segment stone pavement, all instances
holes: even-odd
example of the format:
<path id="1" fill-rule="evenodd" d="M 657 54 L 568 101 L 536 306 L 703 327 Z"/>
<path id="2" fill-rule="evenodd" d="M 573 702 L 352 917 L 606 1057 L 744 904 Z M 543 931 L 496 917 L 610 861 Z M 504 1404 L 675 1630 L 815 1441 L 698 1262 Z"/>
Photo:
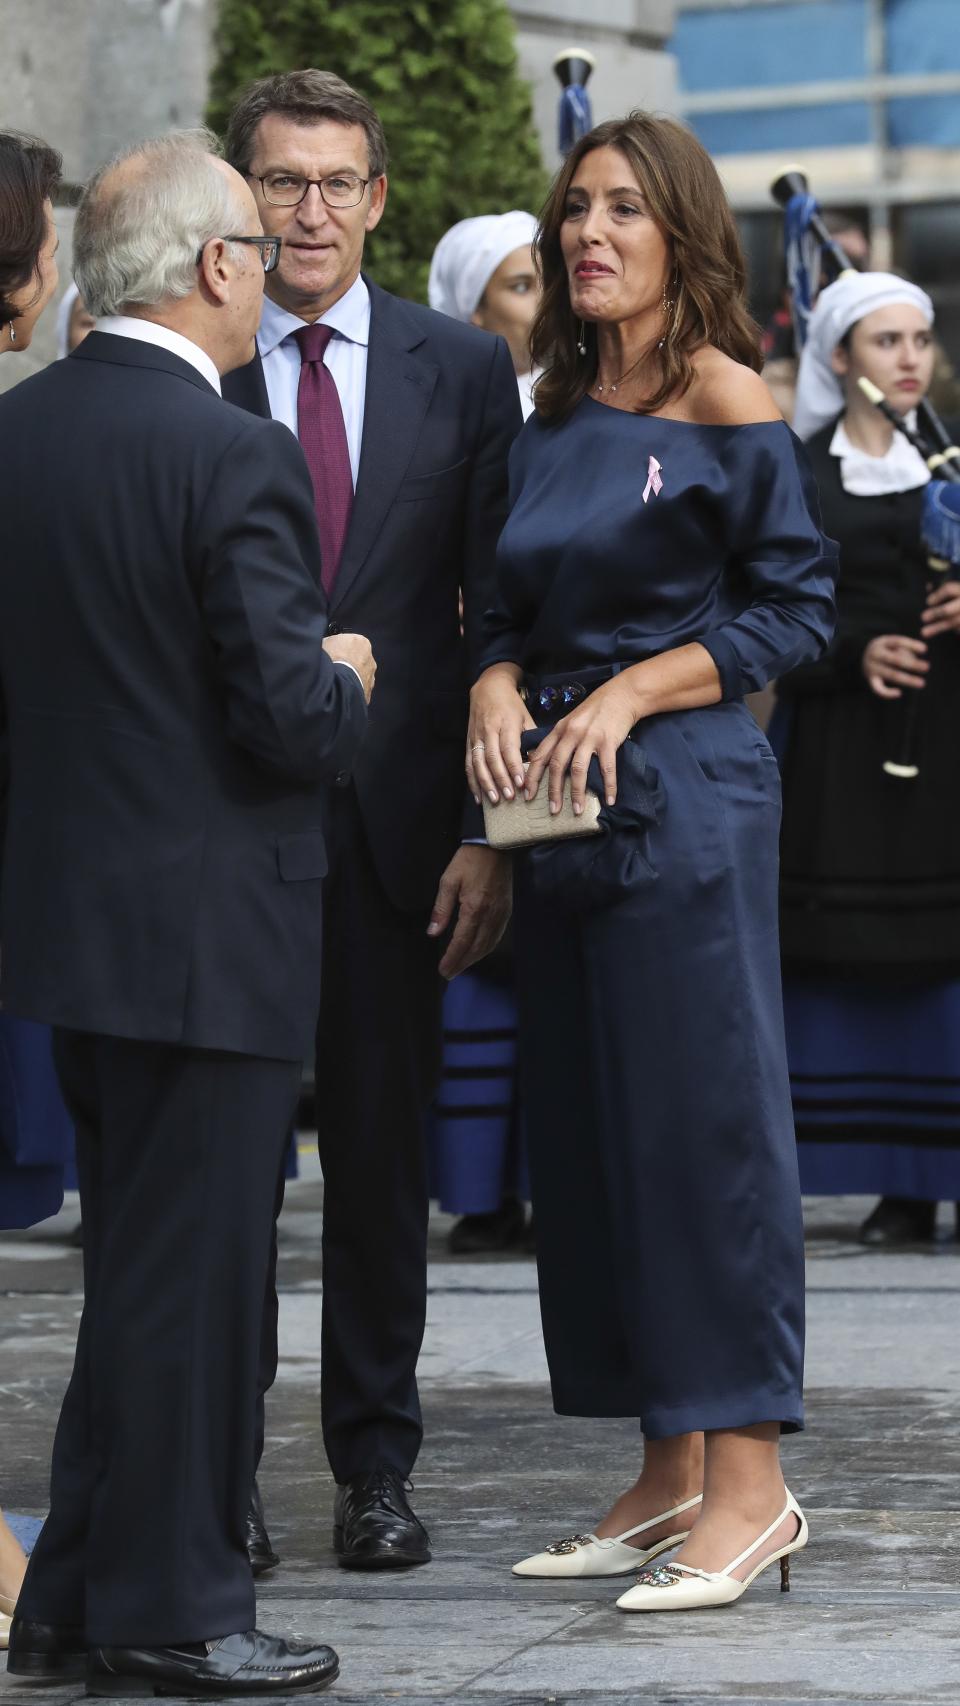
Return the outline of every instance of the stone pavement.
<path id="1" fill-rule="evenodd" d="M 343 1673 L 326 1698 L 354 1706 L 591 1703 L 595 1706 L 811 1706 L 882 1702 L 887 1706 L 954 1706 L 960 1699 L 960 1333 L 960 1246 L 946 1241 L 928 1253 L 877 1256 L 860 1250 L 851 1235 L 867 1204 L 854 1198 L 808 1202 L 809 1432 L 784 1442 L 788 1479 L 811 1520 L 811 1546 L 794 1560 L 791 1594 L 782 1597 L 772 1570 L 734 1607 L 707 1613 L 628 1618 L 614 1609 L 617 1584 L 520 1582 L 510 1576 L 509 1563 L 561 1534 L 587 1528 L 638 1466 L 634 1425 L 559 1420 L 549 1408 L 532 1262 L 502 1259 L 465 1263 L 446 1257 L 444 1217 L 433 1221 L 429 1323 L 421 1366 L 427 1439 L 416 1474 L 415 1504 L 431 1530 L 436 1562 L 404 1575 L 366 1576 L 339 1571 L 329 1550 L 332 1486 L 322 1458 L 317 1409 L 320 1185 L 312 1171 L 288 1191 L 281 1259 L 282 1368 L 271 1404 L 262 1484 L 273 1538 L 284 1564 L 260 1586 L 260 1622 L 273 1633 L 322 1635 L 340 1650 Z M 56 1221 L 25 1235 L 0 1234 L 0 1495 L 16 1512 L 42 1514 L 53 1425 L 68 1368 L 79 1308 L 79 1258 L 61 1239 L 76 1217 L 75 1200 Z M 0 1678 L 0 1706 L 37 1702 L 38 1694 Z M 42 1693 L 55 1706 L 81 1698 L 75 1687 Z"/>

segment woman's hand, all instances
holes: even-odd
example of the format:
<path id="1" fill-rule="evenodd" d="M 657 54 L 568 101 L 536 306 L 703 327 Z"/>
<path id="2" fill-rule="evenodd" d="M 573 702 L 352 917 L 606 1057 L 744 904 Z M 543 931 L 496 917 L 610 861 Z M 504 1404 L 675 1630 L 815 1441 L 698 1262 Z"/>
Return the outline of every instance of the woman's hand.
<path id="1" fill-rule="evenodd" d="M 523 732 L 536 726 L 519 692 L 521 671 L 518 665 L 504 663 L 490 666 L 477 681 L 471 692 L 466 761 L 467 782 L 478 805 L 482 793 L 495 805 L 502 794 L 508 801 L 524 786 L 524 771 L 520 740 Z"/>
<path id="2" fill-rule="evenodd" d="M 641 716 L 636 695 L 621 674 L 598 687 L 577 709 L 561 720 L 537 747 L 530 761 L 524 792 L 527 799 L 535 798 L 543 773 L 547 769 L 550 812 L 555 815 L 561 808 L 566 774 L 570 773 L 573 810 L 579 816 L 583 810 L 587 789 L 587 774 L 592 756 L 597 755 L 603 777 L 605 800 L 608 805 L 615 804 L 617 792 L 616 754 Z"/>
<path id="3" fill-rule="evenodd" d="M 918 689 L 924 687 L 929 664 L 926 660 L 927 647 L 924 641 L 898 635 L 887 635 L 874 638 L 866 647 L 862 659 L 862 669 L 869 686 L 876 695 L 885 699 L 896 699 L 902 697 L 902 688 Z"/>
<path id="4" fill-rule="evenodd" d="M 926 641 L 940 633 L 949 632 L 960 633 L 960 583 L 949 579 L 928 596 L 921 624 L 921 637 Z"/>

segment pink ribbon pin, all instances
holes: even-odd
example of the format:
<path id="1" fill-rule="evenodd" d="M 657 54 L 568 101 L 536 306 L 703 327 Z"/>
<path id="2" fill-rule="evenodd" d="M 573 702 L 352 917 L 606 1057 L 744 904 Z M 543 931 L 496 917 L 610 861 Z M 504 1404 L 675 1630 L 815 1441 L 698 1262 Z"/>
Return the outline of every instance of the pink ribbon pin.
<path id="1" fill-rule="evenodd" d="M 643 503 L 647 503 L 651 494 L 657 495 L 661 492 L 663 484 L 661 476 L 661 465 L 654 456 L 650 455 L 648 463 L 648 476 L 646 485 L 643 492 Z"/>

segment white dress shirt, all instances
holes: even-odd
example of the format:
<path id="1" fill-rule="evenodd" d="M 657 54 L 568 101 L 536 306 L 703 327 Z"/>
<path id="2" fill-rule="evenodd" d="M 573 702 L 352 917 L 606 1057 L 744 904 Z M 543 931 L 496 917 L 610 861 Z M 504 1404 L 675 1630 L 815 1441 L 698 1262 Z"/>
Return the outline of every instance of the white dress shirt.
<path id="1" fill-rule="evenodd" d="M 354 488 L 357 483 L 363 428 L 370 321 L 370 295 L 364 280 L 359 276 L 347 292 L 316 322 L 335 328 L 323 360 L 336 385 L 342 409 Z M 298 435 L 297 401 L 301 364 L 299 348 L 293 334 L 306 323 L 265 297 L 258 341 L 271 414 Z"/>
<path id="2" fill-rule="evenodd" d="M 220 375 L 211 357 L 199 346 L 178 332 L 152 321 L 132 316 L 103 316 L 95 322 L 95 331 L 126 337 L 162 348 L 186 361 L 205 378 L 220 396 L 221 392 Z"/>

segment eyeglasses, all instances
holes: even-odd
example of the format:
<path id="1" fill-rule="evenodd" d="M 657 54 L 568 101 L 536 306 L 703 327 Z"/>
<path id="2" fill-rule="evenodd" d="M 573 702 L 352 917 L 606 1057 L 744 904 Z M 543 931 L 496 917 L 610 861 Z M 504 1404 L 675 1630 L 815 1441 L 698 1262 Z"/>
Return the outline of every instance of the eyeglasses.
<path id="1" fill-rule="evenodd" d="M 271 205 L 291 207 L 302 203 L 312 186 L 317 187 L 325 204 L 337 208 L 351 208 L 359 205 L 370 181 L 349 173 L 342 173 L 316 180 L 281 172 L 271 172 L 261 178 L 249 173 L 260 185 L 265 200 Z"/>
<path id="2" fill-rule="evenodd" d="M 282 239 L 278 237 L 263 236 L 230 235 L 223 238 L 223 242 L 247 244 L 258 249 L 263 264 L 264 272 L 268 274 L 275 270 L 279 261 L 282 244 Z M 198 252 L 196 265 L 202 261 L 203 249 Z"/>

